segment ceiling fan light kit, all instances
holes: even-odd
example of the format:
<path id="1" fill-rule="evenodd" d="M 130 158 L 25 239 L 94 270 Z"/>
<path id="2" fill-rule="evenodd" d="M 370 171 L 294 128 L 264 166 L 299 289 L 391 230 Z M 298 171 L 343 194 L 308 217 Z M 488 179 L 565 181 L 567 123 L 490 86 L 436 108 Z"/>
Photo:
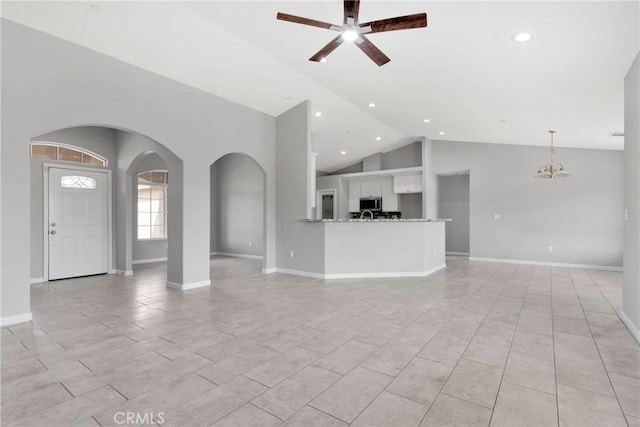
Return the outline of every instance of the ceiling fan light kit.
<path id="1" fill-rule="evenodd" d="M 277 13 L 277 19 L 285 21 L 327 29 L 341 33 L 308 60 L 321 63 L 328 55 L 345 41 L 352 42 L 380 67 L 391 60 L 364 36 L 367 34 L 400 30 L 427 27 L 427 13 L 421 13 L 410 15 L 373 21 L 365 23 L 359 23 L 358 17 L 359 11 L 359 0 L 344 0 L 344 17 L 342 25 L 337 25 L 284 13 Z"/>
<path id="2" fill-rule="evenodd" d="M 564 169 L 563 163 L 554 163 L 554 156 L 555 152 L 554 143 L 554 135 L 556 131 L 551 130 L 549 131 L 551 138 L 551 156 L 550 163 L 539 167 L 539 168 L 534 178 L 546 178 L 546 179 L 567 177 L 571 175 Z"/>

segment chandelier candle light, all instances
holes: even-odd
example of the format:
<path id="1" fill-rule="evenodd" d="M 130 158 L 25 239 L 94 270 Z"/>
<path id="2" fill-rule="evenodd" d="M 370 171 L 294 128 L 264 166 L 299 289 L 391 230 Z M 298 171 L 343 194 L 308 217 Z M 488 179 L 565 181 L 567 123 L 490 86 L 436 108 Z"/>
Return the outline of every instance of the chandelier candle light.
<path id="1" fill-rule="evenodd" d="M 567 171 L 564 168 L 563 164 L 559 163 L 554 163 L 554 156 L 555 152 L 554 143 L 554 135 L 557 131 L 550 130 L 549 132 L 551 136 L 551 160 L 549 164 L 541 166 L 538 170 L 534 178 L 555 178 L 568 177 L 569 175 Z"/>

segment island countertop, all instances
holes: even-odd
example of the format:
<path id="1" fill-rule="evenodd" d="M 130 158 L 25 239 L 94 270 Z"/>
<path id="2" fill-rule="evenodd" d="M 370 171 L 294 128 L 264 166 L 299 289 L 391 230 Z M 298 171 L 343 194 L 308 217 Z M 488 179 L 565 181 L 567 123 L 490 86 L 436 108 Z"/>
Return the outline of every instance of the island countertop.
<path id="1" fill-rule="evenodd" d="M 373 223 L 395 223 L 418 222 L 449 222 L 453 220 L 450 218 L 426 219 L 419 219 L 421 218 L 413 219 L 401 219 L 403 218 L 395 219 L 361 219 L 356 218 L 352 219 L 305 219 L 302 221 L 310 223 Z"/>

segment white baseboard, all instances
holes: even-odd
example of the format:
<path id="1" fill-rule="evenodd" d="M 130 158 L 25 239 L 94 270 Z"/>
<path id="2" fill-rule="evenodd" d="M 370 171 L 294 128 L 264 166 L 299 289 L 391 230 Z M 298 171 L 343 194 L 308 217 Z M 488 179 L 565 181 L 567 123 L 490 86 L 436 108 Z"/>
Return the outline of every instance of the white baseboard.
<path id="1" fill-rule="evenodd" d="M 569 268 L 591 269 L 595 270 L 618 271 L 622 271 L 622 267 L 603 266 L 582 264 L 562 263 L 545 262 L 524 260 L 504 259 L 495 258 L 473 257 L 469 257 L 469 261 L 474 261 L 491 262 L 513 264 L 533 265 L 554 267 Z"/>
<path id="2" fill-rule="evenodd" d="M 30 278 L 30 282 L 28 283 L 32 284 L 45 282 L 45 281 L 44 277 L 40 277 L 36 278 Z"/>
<path id="3" fill-rule="evenodd" d="M 626 326 L 630 333 L 638 344 L 639 346 L 640 344 L 640 331 L 631 321 L 625 313 L 622 310 L 618 312 L 619 316 L 624 324 Z"/>
<path id="4" fill-rule="evenodd" d="M 276 268 L 268 268 L 266 269 L 262 269 L 262 273 L 265 274 L 271 274 L 276 272 Z"/>
<path id="5" fill-rule="evenodd" d="M 127 270 L 127 271 L 116 269 L 115 272 L 116 274 L 124 276 L 128 276 L 133 275 L 133 271 L 131 270 Z"/>
<path id="6" fill-rule="evenodd" d="M 5 327 L 3 326 L 8 326 L 21 323 L 28 322 L 32 320 L 32 312 L 23 313 L 18 315 L 8 316 L 0 318 L 0 326 Z"/>
<path id="7" fill-rule="evenodd" d="M 233 257 L 239 258 L 250 259 L 262 260 L 263 256 L 256 255 L 242 254 L 237 253 L 219 252 L 214 252 L 210 255 L 215 255 Z"/>
<path id="8" fill-rule="evenodd" d="M 173 289 L 182 290 L 189 290 L 199 288 L 206 287 L 211 285 L 211 280 L 204 280 L 204 281 L 181 284 L 176 283 L 167 281 L 166 286 Z"/>
<path id="9" fill-rule="evenodd" d="M 167 261 L 167 257 L 162 257 L 160 258 L 153 258 L 149 259 L 133 260 L 132 263 L 134 265 L 141 264 L 145 264 L 150 263 Z"/>
<path id="10" fill-rule="evenodd" d="M 393 272 L 371 273 L 344 273 L 326 274 L 295 270 L 276 268 L 275 272 L 295 275 L 313 278 L 329 280 L 334 279 L 368 278 L 386 278 L 409 277 L 426 277 L 442 269 L 446 268 L 446 264 L 442 264 L 426 271 L 410 272 Z"/>
<path id="11" fill-rule="evenodd" d="M 311 272 L 295 270 L 289 269 L 279 268 L 275 267 L 275 272 L 300 276 L 320 279 L 324 279 L 324 274 L 320 273 Z"/>
<path id="12" fill-rule="evenodd" d="M 445 255 L 450 256 L 467 256 L 467 257 L 471 254 L 467 252 L 445 252 Z"/>

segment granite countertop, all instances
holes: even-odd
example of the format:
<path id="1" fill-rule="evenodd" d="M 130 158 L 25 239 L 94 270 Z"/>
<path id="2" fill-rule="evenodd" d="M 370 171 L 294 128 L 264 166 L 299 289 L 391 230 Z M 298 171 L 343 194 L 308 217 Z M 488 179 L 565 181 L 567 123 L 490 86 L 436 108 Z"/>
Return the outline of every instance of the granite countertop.
<path id="1" fill-rule="evenodd" d="M 440 218 L 436 219 L 339 219 L 335 220 L 331 219 L 306 219 L 302 221 L 309 223 L 348 223 L 371 222 L 381 223 L 394 222 L 392 223 L 401 222 L 448 222 L 453 220 L 450 218 Z"/>

